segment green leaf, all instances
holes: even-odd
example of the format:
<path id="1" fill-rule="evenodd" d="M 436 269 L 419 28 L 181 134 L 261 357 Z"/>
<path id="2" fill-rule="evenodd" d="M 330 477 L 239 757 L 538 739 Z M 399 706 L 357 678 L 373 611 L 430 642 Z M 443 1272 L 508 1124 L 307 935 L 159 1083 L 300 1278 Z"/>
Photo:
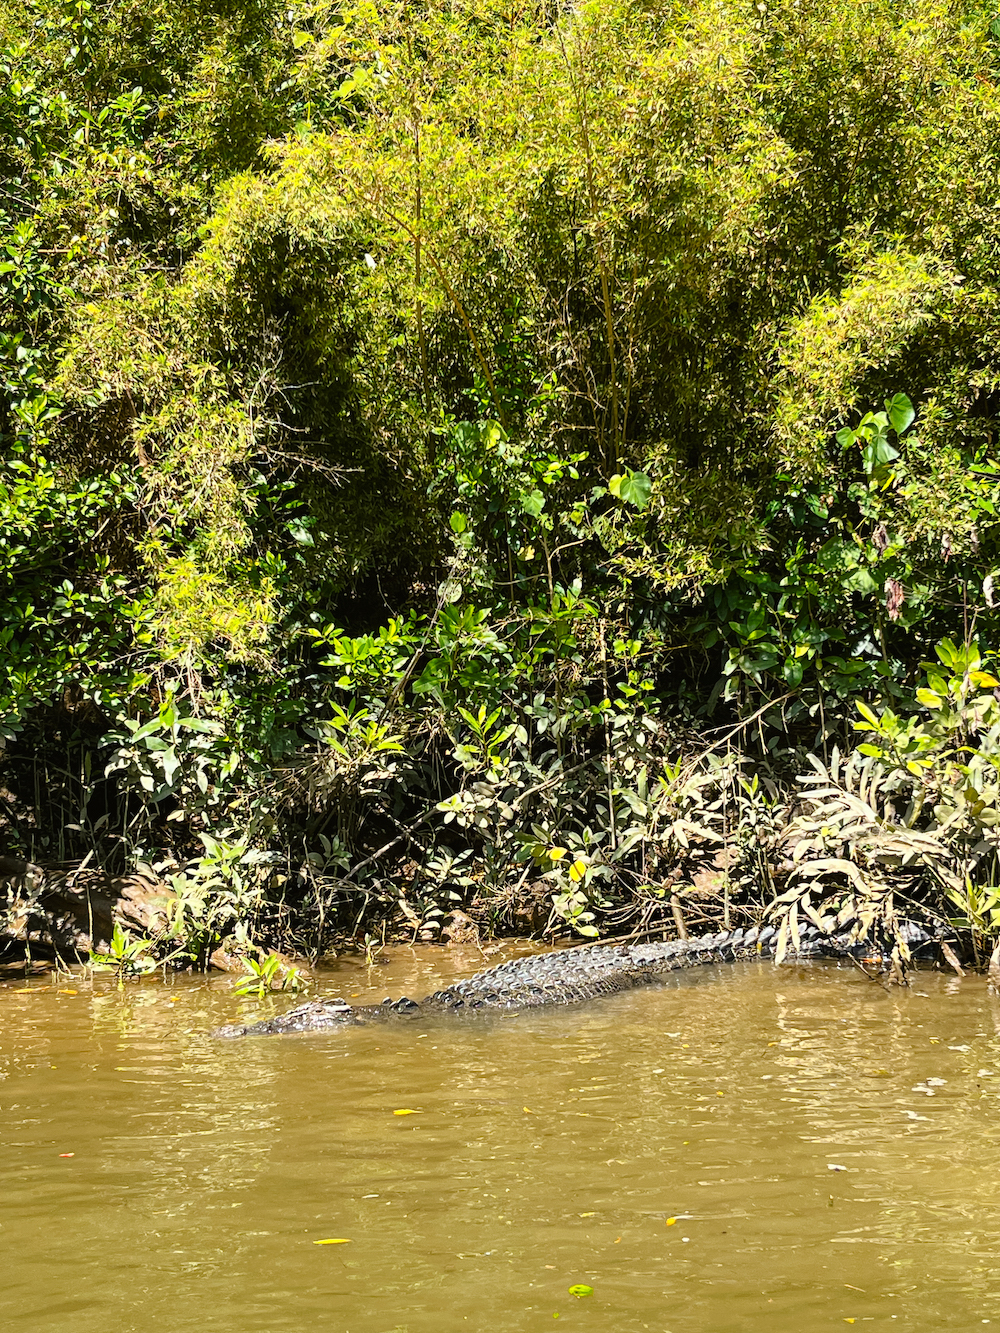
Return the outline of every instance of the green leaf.
<path id="1" fill-rule="evenodd" d="M 885 405 L 887 415 L 892 427 L 898 435 L 902 435 L 914 421 L 916 413 L 911 401 L 907 395 L 902 393 L 897 393 L 892 399 L 886 400 Z"/>
<path id="2" fill-rule="evenodd" d="M 460 534 L 466 531 L 468 525 L 466 517 L 461 513 L 456 511 L 451 514 L 449 521 L 452 531 L 456 534 Z"/>
<path id="3" fill-rule="evenodd" d="M 163 753 L 162 762 L 165 783 L 170 787 L 173 783 L 173 779 L 177 771 L 180 766 L 180 762 L 173 747 L 170 747 Z"/>
<path id="4" fill-rule="evenodd" d="M 919 702 L 926 707 L 932 709 L 938 709 L 943 705 L 944 699 L 932 690 L 925 688 L 918 688 L 916 692 L 916 697 Z"/>
<path id="5" fill-rule="evenodd" d="M 621 498 L 641 511 L 648 505 L 652 489 L 652 479 L 644 472 L 630 471 L 620 480 L 619 493 Z"/>
<path id="6" fill-rule="evenodd" d="M 882 435 L 878 435 L 863 449 L 862 458 L 866 471 L 869 475 L 885 467 L 899 457 L 899 451 L 889 444 Z"/>
<path id="7" fill-rule="evenodd" d="M 859 701 L 856 705 L 858 712 L 867 723 L 873 728 L 877 730 L 880 726 L 880 720 L 868 706 L 863 702 Z"/>
<path id="8" fill-rule="evenodd" d="M 179 727 L 198 733 L 217 733 L 220 729 L 219 724 L 207 720 L 194 718 L 179 718 Z"/>
<path id="9" fill-rule="evenodd" d="M 161 728 L 162 724 L 162 719 L 158 717 L 146 723 L 133 732 L 131 738 L 134 741 L 142 740 L 149 736 Z"/>
<path id="10" fill-rule="evenodd" d="M 303 521 L 295 518 L 287 524 L 289 534 L 296 543 L 303 546 L 314 546 L 314 539 Z"/>
<path id="11" fill-rule="evenodd" d="M 545 498 L 543 494 L 540 490 L 536 489 L 531 492 L 521 497 L 521 507 L 523 512 L 533 517 L 537 518 L 540 516 L 545 505 Z"/>
<path id="12" fill-rule="evenodd" d="M 862 594 L 868 595 L 877 590 L 878 584 L 869 571 L 864 568 L 858 568 L 842 580 L 842 585 L 845 590 Z"/>
<path id="13" fill-rule="evenodd" d="M 803 662 L 795 657 L 789 656 L 785 661 L 783 668 L 783 676 L 786 682 L 792 687 L 796 687 L 801 683 L 803 676 Z"/>
<path id="14" fill-rule="evenodd" d="M 573 1295 L 579 1298 L 587 1297 L 593 1295 L 593 1288 L 585 1284 L 576 1284 L 568 1288 L 569 1294 Z"/>

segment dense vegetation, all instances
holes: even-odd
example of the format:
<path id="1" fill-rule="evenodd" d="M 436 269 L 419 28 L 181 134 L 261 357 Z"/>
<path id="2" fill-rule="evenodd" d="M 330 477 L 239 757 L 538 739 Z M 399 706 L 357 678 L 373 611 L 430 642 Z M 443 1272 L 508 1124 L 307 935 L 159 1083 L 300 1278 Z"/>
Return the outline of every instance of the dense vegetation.
<path id="1" fill-rule="evenodd" d="M 0 821 L 9 854 L 123 872 L 148 863 L 172 885 L 162 945 L 201 958 L 221 940 L 322 950 L 340 936 L 431 935 L 461 906 L 484 928 L 671 929 L 780 911 L 793 938 L 799 915 L 885 917 L 904 899 L 962 922 L 978 950 L 1000 926 L 996 824 L 1000 738 L 993 580 L 1000 562 L 1000 472 L 993 453 L 1000 408 L 1000 22 L 993 7 L 960 1 L 594 0 L 585 4 L 352 0 L 0 0 L 0 435 L 0 726 L 4 740 Z"/>

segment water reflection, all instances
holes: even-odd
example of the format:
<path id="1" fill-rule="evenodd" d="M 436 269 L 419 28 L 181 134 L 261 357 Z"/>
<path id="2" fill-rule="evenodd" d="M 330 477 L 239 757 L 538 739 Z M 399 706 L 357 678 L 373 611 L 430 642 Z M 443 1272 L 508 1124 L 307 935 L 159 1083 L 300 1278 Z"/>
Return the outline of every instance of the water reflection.
<path id="1" fill-rule="evenodd" d="M 559 1318 L 580 1330 L 784 1332 L 851 1319 L 897 1329 L 976 1328 L 1000 1309 L 995 1172 L 1000 1105 L 1000 1017 L 982 982 L 923 975 L 913 992 L 886 993 L 848 971 L 737 966 L 673 978 L 673 985 L 567 1010 L 219 1044 L 204 1035 L 215 1023 L 234 1019 L 237 1005 L 225 980 L 146 984 L 118 993 L 111 984 L 34 982 L 0 985 L 0 1237 L 5 1307 L 13 1326 L 91 1333 L 156 1328 L 204 1333 L 251 1325 L 265 1333 L 320 1328 L 355 1333 L 433 1333 L 466 1327 L 520 1333 Z M 371 972 L 354 963 L 321 982 L 324 990 L 367 998 L 428 991 L 445 978 L 446 954 L 407 952 Z M 578 1300 L 567 1289 L 582 1282 L 595 1294 Z M 458 960 L 464 972 L 483 965 L 479 957 Z"/>

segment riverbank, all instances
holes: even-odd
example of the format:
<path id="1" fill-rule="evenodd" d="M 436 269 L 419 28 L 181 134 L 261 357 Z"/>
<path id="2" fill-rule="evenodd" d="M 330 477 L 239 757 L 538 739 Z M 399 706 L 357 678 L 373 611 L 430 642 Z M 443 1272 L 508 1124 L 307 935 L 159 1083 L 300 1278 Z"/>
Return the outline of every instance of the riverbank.
<path id="1" fill-rule="evenodd" d="M 422 931 L 410 912 L 383 920 L 380 937 L 339 936 L 324 953 L 282 952 L 251 937 L 244 927 L 222 938 L 209 935 L 198 954 L 185 947 L 179 929 L 176 884 L 152 874 L 112 877 L 82 866 L 54 871 L 12 858 L 0 859 L 0 876 L 5 876 L 4 936 L 0 938 L 0 975 L 25 975 L 77 966 L 116 973 L 119 983 L 155 970 L 239 973 L 237 988 L 260 999 L 273 991 L 309 988 L 308 970 L 348 955 L 363 957 L 369 966 L 392 945 L 436 942 L 459 951 L 475 948 L 484 959 L 512 945 L 487 933 L 467 911 L 456 908 L 438 920 L 436 932 Z M 770 907 L 754 913 L 732 896 L 729 879 L 717 869 L 730 861 L 724 849 L 715 855 L 715 875 L 704 874 L 701 886 L 677 886 L 670 896 L 671 918 L 635 924 L 626 936 L 603 936 L 604 943 L 676 939 L 694 944 L 702 937 L 714 948 L 735 929 L 739 940 L 749 926 L 755 939 L 766 924 L 767 957 L 779 963 L 798 954 L 801 938 L 839 937 L 836 952 L 846 957 L 850 940 L 873 940 L 880 958 L 870 975 L 905 985 L 911 959 L 911 921 L 924 923 L 922 960 L 963 977 L 968 969 L 988 971 L 991 988 L 1000 990 L 1000 945 L 964 918 L 944 915 L 933 897 L 922 903 L 911 894 L 895 899 L 889 890 L 877 901 L 871 893 L 810 902 L 808 892 L 799 898 L 797 887 L 776 892 Z M 529 950 L 583 942 L 564 930 L 538 932 L 522 941 Z M 692 939 L 688 924 L 696 900 L 700 917 L 709 922 Z M 841 861 L 833 867 L 842 878 L 849 875 L 853 863 Z M 782 880 L 795 879 L 793 862 L 783 868 Z"/>
<path id="2" fill-rule="evenodd" d="M 844 0 L 666 3 L 361 5 L 265 0 L 220 19 L 211 6 L 119 5 L 99 23 L 84 0 L 1 0 L 0 161 L 0 453 L 0 852 L 43 867 L 3 900 L 1 926 L 12 943 L 98 954 L 117 969 L 324 957 L 334 948 L 442 938 L 462 913 L 480 935 L 592 939 L 772 921 L 791 940 L 802 921 L 947 918 L 981 962 L 1000 939 L 1000 462 L 998 85 L 1000 24 L 982 4 Z"/>

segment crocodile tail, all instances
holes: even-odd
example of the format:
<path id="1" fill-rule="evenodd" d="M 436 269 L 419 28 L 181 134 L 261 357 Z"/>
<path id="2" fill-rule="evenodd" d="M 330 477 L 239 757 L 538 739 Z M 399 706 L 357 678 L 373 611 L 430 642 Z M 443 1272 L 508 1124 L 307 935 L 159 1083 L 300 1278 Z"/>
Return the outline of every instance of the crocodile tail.
<path id="1" fill-rule="evenodd" d="M 799 923 L 797 944 L 787 939 L 785 956 L 789 961 L 821 957 L 850 957 L 888 960 L 898 942 L 904 943 L 913 955 L 919 956 L 935 946 L 934 936 L 916 922 L 905 921 L 898 924 L 895 932 L 871 930 L 862 935 L 844 929 L 829 933 L 808 922 Z M 669 945 L 672 967 L 694 966 L 699 963 L 754 958 L 775 958 L 781 933 L 777 926 L 767 925 L 692 938 Z"/>

